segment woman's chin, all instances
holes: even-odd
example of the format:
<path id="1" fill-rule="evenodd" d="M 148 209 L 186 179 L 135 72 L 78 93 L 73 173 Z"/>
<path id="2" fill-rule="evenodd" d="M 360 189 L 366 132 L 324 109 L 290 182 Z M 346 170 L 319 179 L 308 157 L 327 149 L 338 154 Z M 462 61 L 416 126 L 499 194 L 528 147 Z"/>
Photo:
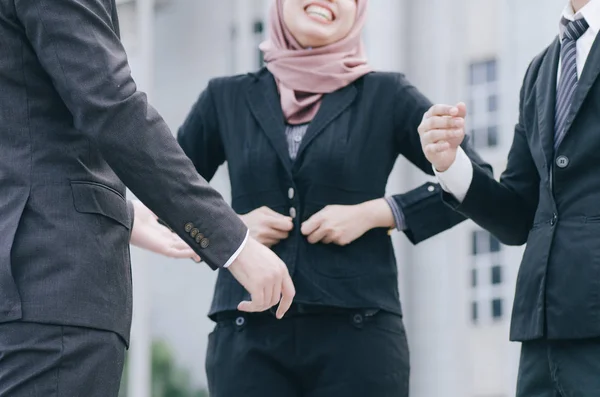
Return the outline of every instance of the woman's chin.
<path id="1" fill-rule="evenodd" d="M 332 40 L 332 37 L 330 33 L 326 31 L 318 31 L 314 29 L 311 29 L 310 33 L 304 34 L 300 44 L 305 48 L 313 48 L 322 47 L 333 43 L 336 40 Z"/>

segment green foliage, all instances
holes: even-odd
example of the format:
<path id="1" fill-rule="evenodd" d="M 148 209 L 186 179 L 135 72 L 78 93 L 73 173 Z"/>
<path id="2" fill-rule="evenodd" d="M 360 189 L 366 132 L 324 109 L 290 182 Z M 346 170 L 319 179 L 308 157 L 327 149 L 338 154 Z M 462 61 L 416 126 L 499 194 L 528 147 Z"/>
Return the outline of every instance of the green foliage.
<path id="1" fill-rule="evenodd" d="M 152 372 L 151 385 L 151 397 L 209 397 L 208 391 L 202 389 L 197 389 L 193 387 L 190 380 L 190 376 L 188 371 L 177 366 L 171 350 L 167 343 L 163 341 L 155 341 L 152 345 L 152 361 L 151 368 Z M 128 363 L 126 358 L 124 372 L 119 397 L 127 397 Z"/>

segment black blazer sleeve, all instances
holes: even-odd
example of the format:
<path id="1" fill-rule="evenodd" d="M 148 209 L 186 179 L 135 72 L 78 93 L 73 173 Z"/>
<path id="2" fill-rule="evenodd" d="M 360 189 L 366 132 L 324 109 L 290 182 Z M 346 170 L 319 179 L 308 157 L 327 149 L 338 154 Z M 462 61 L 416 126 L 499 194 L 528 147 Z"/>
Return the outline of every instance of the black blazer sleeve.
<path id="1" fill-rule="evenodd" d="M 465 220 L 464 216 L 450 208 L 442 199 L 442 190 L 438 183 L 427 183 L 406 193 L 394 195 L 393 198 L 400 207 L 405 217 L 406 227 L 405 234 L 412 243 L 416 244 L 450 228 Z M 428 175 L 434 175 L 432 167 L 422 151 L 420 137 L 417 130 L 426 111 L 432 106 L 431 102 L 402 76 L 398 75 L 395 112 L 398 152 Z M 492 167 L 482 160 L 469 143 L 467 138 L 461 146 L 472 161 L 480 167 L 482 173 L 486 175 L 492 175 Z"/>
<path id="2" fill-rule="evenodd" d="M 211 81 L 195 103 L 178 132 L 177 139 L 184 152 L 192 161 L 199 174 L 208 181 L 212 179 L 217 170 L 225 161 L 225 154 L 224 147 L 219 130 L 218 119 L 212 93 L 212 89 L 213 81 Z"/>
<path id="3" fill-rule="evenodd" d="M 45 71 L 51 78 L 55 88 L 72 114 L 74 126 L 89 138 L 102 153 L 106 161 L 132 192 L 168 224 L 213 268 L 224 265 L 244 240 L 247 229 L 238 217 L 217 192 L 210 187 L 197 173 L 188 157 L 182 151 L 163 120 L 153 108 L 149 106 L 144 94 L 138 92 L 131 76 L 126 55 L 117 34 L 115 2 L 111 0 L 59 0 L 55 1 L 15 0 L 16 12 L 25 32 Z M 185 231 L 191 227 L 198 229 L 208 239 L 203 242 L 204 248 Z"/>
<path id="4" fill-rule="evenodd" d="M 445 193 L 444 198 L 452 207 L 495 235 L 501 242 L 507 245 L 521 245 L 525 243 L 532 226 L 539 199 L 540 178 L 529 148 L 524 120 L 526 111 L 524 105 L 527 91 L 533 86 L 537 72 L 532 72 L 532 66 L 538 60 L 534 60 L 527 71 L 520 95 L 520 112 L 518 124 L 516 124 L 512 145 L 508 155 L 507 165 L 498 182 L 477 164 L 473 164 L 473 178 L 465 199 L 460 203 L 450 194 Z"/>

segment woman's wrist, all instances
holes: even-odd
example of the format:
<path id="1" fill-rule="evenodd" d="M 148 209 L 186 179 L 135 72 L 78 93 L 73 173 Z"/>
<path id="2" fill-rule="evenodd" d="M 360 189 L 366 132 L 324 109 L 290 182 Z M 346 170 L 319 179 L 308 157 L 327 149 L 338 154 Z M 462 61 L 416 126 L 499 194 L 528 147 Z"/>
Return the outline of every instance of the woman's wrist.
<path id="1" fill-rule="evenodd" d="M 365 202 L 359 205 L 361 208 L 361 221 L 366 223 L 370 229 L 379 228 L 386 228 L 390 229 L 395 227 L 395 220 L 392 211 L 387 201 L 383 198 Z"/>

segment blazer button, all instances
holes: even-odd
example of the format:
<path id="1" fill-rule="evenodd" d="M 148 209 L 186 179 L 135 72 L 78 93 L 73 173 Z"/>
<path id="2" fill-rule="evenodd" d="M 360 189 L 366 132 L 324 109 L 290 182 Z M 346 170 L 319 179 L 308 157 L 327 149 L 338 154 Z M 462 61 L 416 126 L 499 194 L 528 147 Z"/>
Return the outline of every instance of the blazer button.
<path id="1" fill-rule="evenodd" d="M 569 161 L 568 157 L 562 155 L 556 158 L 556 165 L 560 168 L 565 168 L 568 166 L 569 162 Z"/>
<path id="2" fill-rule="evenodd" d="M 435 191 L 435 187 L 432 185 L 430 185 L 427 190 L 430 192 L 431 192 Z"/>
<path id="3" fill-rule="evenodd" d="M 190 231 L 190 235 L 193 239 L 194 238 L 198 235 L 199 231 L 197 228 L 195 228 Z"/>
<path id="4" fill-rule="evenodd" d="M 184 228 L 187 233 L 189 233 L 194 227 L 193 223 L 190 222 L 185 224 Z"/>
<path id="5" fill-rule="evenodd" d="M 199 245 L 204 238 L 204 235 L 202 233 L 198 233 L 195 237 L 196 244 L 197 242 Z"/>
<path id="6" fill-rule="evenodd" d="M 205 238 L 201 240 L 200 244 L 201 248 L 205 249 L 206 248 L 209 246 L 209 240 L 206 238 Z"/>
<path id="7" fill-rule="evenodd" d="M 291 207 L 289 211 L 290 216 L 294 219 L 295 217 L 296 219 L 297 212 L 296 214 L 296 209 L 293 207 Z"/>
<path id="8" fill-rule="evenodd" d="M 294 190 L 294 189 L 290 187 L 288 190 L 288 197 L 290 200 L 294 198 L 295 191 Z"/>

